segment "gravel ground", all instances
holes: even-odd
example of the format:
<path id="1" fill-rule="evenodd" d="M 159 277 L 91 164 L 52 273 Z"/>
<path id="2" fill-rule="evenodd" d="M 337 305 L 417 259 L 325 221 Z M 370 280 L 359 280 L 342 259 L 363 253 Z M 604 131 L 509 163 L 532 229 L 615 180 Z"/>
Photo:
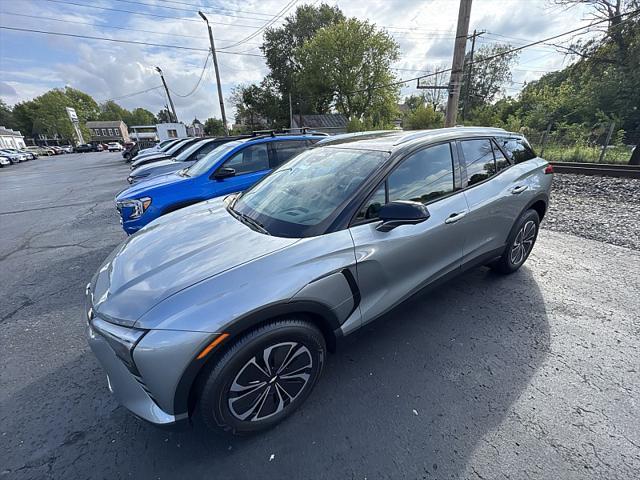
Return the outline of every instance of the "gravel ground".
<path id="1" fill-rule="evenodd" d="M 542 225 L 543 228 L 626 247 L 640 250 L 640 180 L 568 174 L 555 174 L 550 208 Z"/>

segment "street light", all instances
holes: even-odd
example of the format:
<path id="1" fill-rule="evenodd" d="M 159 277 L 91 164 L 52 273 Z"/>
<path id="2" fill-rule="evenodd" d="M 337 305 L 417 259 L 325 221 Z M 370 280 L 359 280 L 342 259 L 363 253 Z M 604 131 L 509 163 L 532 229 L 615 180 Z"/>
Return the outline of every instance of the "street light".
<path id="1" fill-rule="evenodd" d="M 202 11 L 198 11 L 199 16 L 205 21 L 207 25 L 210 43 L 211 51 L 212 52 L 214 69 L 216 78 L 218 95 L 222 119 L 224 127 L 225 134 L 228 135 L 229 134 L 228 130 L 225 110 L 222 91 L 217 58 L 213 34 L 211 26 L 209 23 L 207 18 Z"/>
<path id="2" fill-rule="evenodd" d="M 166 82 L 164 78 L 163 73 L 160 67 L 156 66 L 155 68 L 158 73 L 160 74 L 163 85 L 170 104 L 174 120 L 177 124 L 178 120 L 178 119 L 173 102 L 168 89 Z"/>

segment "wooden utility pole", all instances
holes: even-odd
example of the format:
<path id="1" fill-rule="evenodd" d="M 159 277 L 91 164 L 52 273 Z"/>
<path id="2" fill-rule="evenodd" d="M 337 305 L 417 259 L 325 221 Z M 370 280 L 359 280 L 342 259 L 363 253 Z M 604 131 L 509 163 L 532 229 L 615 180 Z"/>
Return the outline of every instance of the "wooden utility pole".
<path id="1" fill-rule="evenodd" d="M 169 90 L 163 75 L 163 71 L 160 69 L 161 68 L 156 66 L 155 68 L 158 73 L 160 74 L 163 85 L 170 105 L 171 107 L 171 112 L 169 116 L 173 116 L 173 121 L 177 123 L 178 122 L 178 118 L 176 112 L 173 102 L 171 98 Z"/>
<path id="2" fill-rule="evenodd" d="M 445 127 L 451 127 L 455 126 L 459 101 L 460 88 L 463 77 L 464 58 L 465 54 L 471 10 L 472 0 L 460 0 L 460 4 L 454 52 L 449 87 L 449 93 L 446 112 L 445 123 Z"/>
<path id="3" fill-rule="evenodd" d="M 213 34 L 211 26 L 208 21 L 207 17 L 200 11 L 197 11 L 201 17 L 206 23 L 207 25 L 211 51 L 212 53 L 213 63 L 216 79 L 218 96 L 222 119 L 224 127 L 225 135 L 229 135 L 229 133 L 226 116 L 223 97 L 220 78 L 215 46 Z"/>
<path id="4" fill-rule="evenodd" d="M 470 58 L 468 66 L 468 70 L 466 83 L 465 98 L 463 104 L 462 117 L 463 122 L 466 117 L 466 113 L 468 105 L 470 98 L 471 86 L 473 71 L 473 60 L 474 56 L 475 44 L 476 37 L 481 35 L 485 33 L 484 31 L 478 32 L 474 29 L 473 35 L 471 35 L 472 40 L 472 44 L 470 54 Z"/>

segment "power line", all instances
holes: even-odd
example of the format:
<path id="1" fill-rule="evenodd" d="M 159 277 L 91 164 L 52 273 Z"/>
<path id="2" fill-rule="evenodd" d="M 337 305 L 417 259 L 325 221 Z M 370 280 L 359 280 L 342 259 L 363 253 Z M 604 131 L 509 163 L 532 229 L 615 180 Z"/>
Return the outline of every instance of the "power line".
<path id="1" fill-rule="evenodd" d="M 176 11 L 182 11 L 194 13 L 198 13 L 198 10 L 177 7 L 146 3 L 138 1 L 130 0 L 112 0 L 119 2 L 139 5 L 154 8 L 161 8 Z M 252 20 L 264 21 L 264 18 L 251 17 L 234 15 L 230 14 L 220 13 L 216 11 L 210 11 L 202 9 L 203 12 L 208 13 L 212 15 L 216 15 L 236 18 Z"/>
<path id="2" fill-rule="evenodd" d="M 251 34 L 239 41 L 231 45 L 226 45 L 228 46 L 222 48 L 232 48 L 236 46 L 240 45 L 257 36 L 261 32 L 267 28 L 272 25 L 288 11 L 292 6 L 300 0 L 291 0 L 269 21 L 267 22 Z"/>
<path id="3" fill-rule="evenodd" d="M 256 12 L 252 11 L 239 10 L 235 9 L 217 8 L 219 10 L 236 12 L 241 13 L 249 13 L 255 15 L 260 15 L 268 17 L 272 17 L 273 14 L 269 13 Z M 181 5 L 194 6 L 192 2 L 185 2 L 173 0 L 157 0 L 165 3 Z"/>
<path id="4" fill-rule="evenodd" d="M 88 8 L 126 13 L 148 17 L 153 17 L 173 20 L 193 22 L 199 23 L 199 20 L 185 17 L 175 17 L 157 14 L 152 13 L 104 7 L 71 2 L 63 0 L 44 0 L 46 1 L 54 3 L 70 5 Z M 258 25 L 248 25 L 232 23 L 216 22 L 210 22 L 220 25 L 248 28 L 256 28 Z"/>
<path id="5" fill-rule="evenodd" d="M 161 35 L 165 36 L 180 37 L 198 39 L 202 39 L 202 35 L 189 35 L 173 33 L 144 30 L 108 25 L 104 25 L 86 22 L 82 22 L 64 19 L 42 16 L 30 15 L 3 11 L 5 12 L 0 12 L 0 14 L 44 20 L 54 21 L 63 23 L 74 24 L 96 27 L 97 28 L 105 28 L 144 33 Z M 228 39 L 223 40 L 224 41 L 233 41 Z M 253 45 L 261 45 L 257 43 Z"/>
<path id="6" fill-rule="evenodd" d="M 634 16 L 640 13 L 640 9 L 625 13 L 610 18 L 604 19 L 558 34 L 521 46 L 493 55 L 484 58 L 469 64 L 475 64 L 487 62 L 496 58 L 520 51 L 533 46 L 571 34 L 591 27 L 609 21 L 614 18 L 621 18 L 625 16 Z M 420 79 L 435 76 L 435 73 L 430 74 L 380 85 L 354 91 L 347 93 L 351 95 L 358 93 L 362 93 L 377 89 L 398 86 Z M 451 68 L 440 70 L 436 73 L 440 73 L 451 72 Z"/>
<path id="7" fill-rule="evenodd" d="M 153 87 L 143 90 L 123 95 L 118 97 L 110 98 L 106 99 L 102 101 L 99 101 L 99 103 L 105 103 L 109 101 L 113 101 L 120 100 L 134 96 L 152 91 L 163 87 L 162 85 L 158 85 L 158 86 Z"/>
<path id="8" fill-rule="evenodd" d="M 117 39 L 102 37 L 56 32 L 23 28 L 11 27 L 0 25 L 0 29 L 42 34 L 80 38 L 120 43 L 167 48 L 172 48 L 184 50 L 195 51 L 208 52 L 210 49 L 183 46 L 177 45 L 158 44 L 156 43 Z M 244 53 L 240 52 L 220 51 L 221 54 L 237 55 L 257 57 L 263 58 L 265 56 L 258 54 Z"/>
<path id="9" fill-rule="evenodd" d="M 184 98 L 188 97 L 195 93 L 200 85 L 205 73 L 208 62 L 211 55 L 211 53 L 210 53 L 206 56 L 205 61 L 203 67 L 198 80 L 196 84 L 192 90 L 188 93 L 183 95 L 178 93 L 171 89 L 169 89 L 173 94 L 179 97 Z"/>

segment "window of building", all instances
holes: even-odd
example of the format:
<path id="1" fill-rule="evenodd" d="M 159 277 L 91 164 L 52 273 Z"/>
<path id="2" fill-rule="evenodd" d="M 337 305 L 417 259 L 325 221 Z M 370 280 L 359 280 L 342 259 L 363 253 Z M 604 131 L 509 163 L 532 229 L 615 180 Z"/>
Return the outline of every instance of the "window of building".
<path id="1" fill-rule="evenodd" d="M 177 130 L 173 129 L 169 129 L 167 132 L 168 137 L 173 138 L 177 138 Z"/>

